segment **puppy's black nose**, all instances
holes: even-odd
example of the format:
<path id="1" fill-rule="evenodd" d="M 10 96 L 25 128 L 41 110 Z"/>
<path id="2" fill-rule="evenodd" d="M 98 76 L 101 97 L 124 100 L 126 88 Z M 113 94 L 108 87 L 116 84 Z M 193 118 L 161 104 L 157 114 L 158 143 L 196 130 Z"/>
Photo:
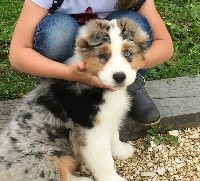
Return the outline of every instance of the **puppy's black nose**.
<path id="1" fill-rule="evenodd" d="M 117 72 L 113 74 L 113 79 L 116 81 L 114 82 L 121 83 L 125 80 L 126 76 L 123 72 Z"/>

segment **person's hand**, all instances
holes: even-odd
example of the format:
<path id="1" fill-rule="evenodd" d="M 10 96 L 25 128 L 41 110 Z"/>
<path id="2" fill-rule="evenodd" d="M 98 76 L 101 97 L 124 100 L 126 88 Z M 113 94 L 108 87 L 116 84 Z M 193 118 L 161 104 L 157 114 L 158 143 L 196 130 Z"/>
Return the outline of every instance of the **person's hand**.
<path id="1" fill-rule="evenodd" d="M 111 87 L 107 86 L 104 84 L 102 82 L 99 78 L 90 74 L 86 72 L 84 72 L 84 69 L 85 67 L 83 62 L 79 62 L 79 63 L 71 65 L 68 66 L 69 69 L 67 79 L 73 81 L 78 81 L 88 85 L 95 86 L 101 88 L 106 89 L 110 91 L 114 91 L 115 90 Z"/>

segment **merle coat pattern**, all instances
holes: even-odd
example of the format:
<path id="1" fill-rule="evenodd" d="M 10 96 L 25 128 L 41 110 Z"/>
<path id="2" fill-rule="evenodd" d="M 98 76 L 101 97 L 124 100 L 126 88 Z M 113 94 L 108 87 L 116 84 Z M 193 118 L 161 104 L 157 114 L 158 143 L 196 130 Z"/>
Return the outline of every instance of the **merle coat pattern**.
<path id="1" fill-rule="evenodd" d="M 95 178 L 100 181 L 123 181 L 124 179 L 115 172 L 113 158 L 125 159 L 131 156 L 133 152 L 132 146 L 119 141 L 119 135 L 118 131 L 122 120 L 131 107 L 131 98 L 126 89 L 134 80 L 138 69 L 144 64 L 143 54 L 145 50 L 145 42 L 148 37 L 135 23 L 125 19 L 126 20 L 114 20 L 110 22 L 105 20 L 95 20 L 82 27 L 77 38 L 76 44 L 75 55 L 69 62 L 72 63 L 81 58 L 84 62 L 86 67 L 85 71 L 99 77 L 104 83 L 116 88 L 116 92 L 110 92 L 106 90 L 81 84 L 82 83 L 49 79 L 39 85 L 24 98 L 22 103 L 14 114 L 10 124 L 2 135 L 0 135 L 0 180 L 5 181 L 64 181 L 92 180 L 88 178 L 76 177 L 72 175 L 75 164 L 78 160 L 83 160 L 94 175 Z"/>

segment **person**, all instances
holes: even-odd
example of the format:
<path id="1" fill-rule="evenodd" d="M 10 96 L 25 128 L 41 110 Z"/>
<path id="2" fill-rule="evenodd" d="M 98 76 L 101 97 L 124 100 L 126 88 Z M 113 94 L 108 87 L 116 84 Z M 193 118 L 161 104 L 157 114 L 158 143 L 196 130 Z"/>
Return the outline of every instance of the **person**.
<path id="1" fill-rule="evenodd" d="M 79 27 L 89 20 L 97 18 L 109 20 L 114 19 L 119 19 L 123 17 L 129 18 L 135 20 L 141 28 L 149 34 L 150 38 L 146 43 L 148 48 L 144 55 L 145 61 L 145 65 L 142 70 L 139 71 L 135 82 L 128 88 L 133 98 L 134 103 L 130 113 L 132 119 L 142 124 L 148 125 L 156 123 L 160 120 L 160 114 L 158 109 L 155 104 L 144 89 L 144 76 L 147 69 L 170 59 L 173 54 L 173 43 L 162 19 L 157 11 L 153 0 L 100 0 L 102 1 L 94 0 L 53 0 L 25 0 L 21 13 L 17 22 L 11 42 L 9 56 L 10 64 L 14 69 L 36 76 L 41 77 L 61 79 L 73 81 L 77 81 L 94 86 L 107 89 L 113 89 L 103 84 L 97 77 L 87 74 L 84 70 L 84 63 L 78 63 L 74 65 L 66 65 L 62 63 L 72 56 L 75 44 L 75 40 Z"/>

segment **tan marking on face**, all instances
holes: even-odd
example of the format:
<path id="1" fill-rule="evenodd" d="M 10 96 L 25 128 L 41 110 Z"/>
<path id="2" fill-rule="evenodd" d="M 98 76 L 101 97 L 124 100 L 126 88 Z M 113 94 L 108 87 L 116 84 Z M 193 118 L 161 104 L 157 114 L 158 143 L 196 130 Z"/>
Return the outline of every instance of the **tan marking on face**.
<path id="1" fill-rule="evenodd" d="M 124 43 L 122 49 L 122 55 L 125 50 L 130 50 L 128 51 L 132 52 L 132 58 L 130 62 L 131 64 L 132 69 L 134 69 L 138 70 L 144 67 L 145 63 L 144 54 L 144 50 L 140 49 L 139 46 L 136 46 L 138 45 L 130 41 L 128 41 Z"/>
<path id="2" fill-rule="evenodd" d="M 108 60 L 111 55 L 111 53 L 110 46 L 108 44 L 104 44 L 100 46 L 96 48 L 95 48 L 94 52 L 82 52 L 81 56 L 82 56 L 84 61 L 85 67 L 85 71 L 93 75 L 95 75 L 97 76 L 99 72 L 103 69 L 106 63 L 106 61 L 100 59 L 99 56 L 100 53 L 106 53 L 104 54 L 108 55 Z"/>
<path id="3" fill-rule="evenodd" d="M 138 54 L 134 54 L 133 59 L 131 63 L 132 70 L 133 69 L 134 69 L 138 70 L 143 68 L 145 64 L 145 60 L 143 54 L 144 53 L 136 53 Z"/>
<path id="4" fill-rule="evenodd" d="M 99 32 L 105 32 L 106 34 L 108 27 L 109 29 L 108 23 L 103 21 L 97 20 L 93 21 L 92 21 L 87 24 L 88 34 L 88 36 L 86 37 L 78 37 L 76 42 L 77 48 L 78 53 L 81 55 L 85 64 L 85 71 L 93 75 L 98 75 L 98 71 L 99 72 L 103 69 L 104 65 L 99 59 L 99 53 L 102 52 L 108 53 L 110 52 L 109 48 L 109 44 L 105 42 L 105 43 L 101 45 L 96 47 L 91 45 L 94 45 L 96 40 L 94 39 L 95 35 Z"/>
<path id="5" fill-rule="evenodd" d="M 111 51 L 110 44 L 106 43 L 104 44 L 99 47 L 97 48 L 99 49 L 97 49 L 99 53 L 101 51 L 106 53 L 108 54 L 111 54 Z"/>
<path id="6" fill-rule="evenodd" d="M 55 157 L 49 157 L 50 160 L 54 165 L 59 173 L 59 181 L 69 181 L 68 178 L 69 173 L 74 169 L 75 165 L 74 159 L 71 159 L 73 158 L 67 156 L 57 157 L 53 156 Z"/>
<path id="7" fill-rule="evenodd" d="M 85 67 L 85 71 L 88 73 L 92 74 L 93 75 L 98 75 L 98 74 L 103 68 L 105 66 L 100 63 L 98 58 L 91 58 L 89 59 L 84 60 Z"/>
<path id="8" fill-rule="evenodd" d="M 126 51 L 124 50 L 129 50 L 133 53 L 137 53 L 142 50 L 137 46 L 138 45 L 132 42 L 128 41 L 124 43 L 123 42 L 122 52 Z"/>

